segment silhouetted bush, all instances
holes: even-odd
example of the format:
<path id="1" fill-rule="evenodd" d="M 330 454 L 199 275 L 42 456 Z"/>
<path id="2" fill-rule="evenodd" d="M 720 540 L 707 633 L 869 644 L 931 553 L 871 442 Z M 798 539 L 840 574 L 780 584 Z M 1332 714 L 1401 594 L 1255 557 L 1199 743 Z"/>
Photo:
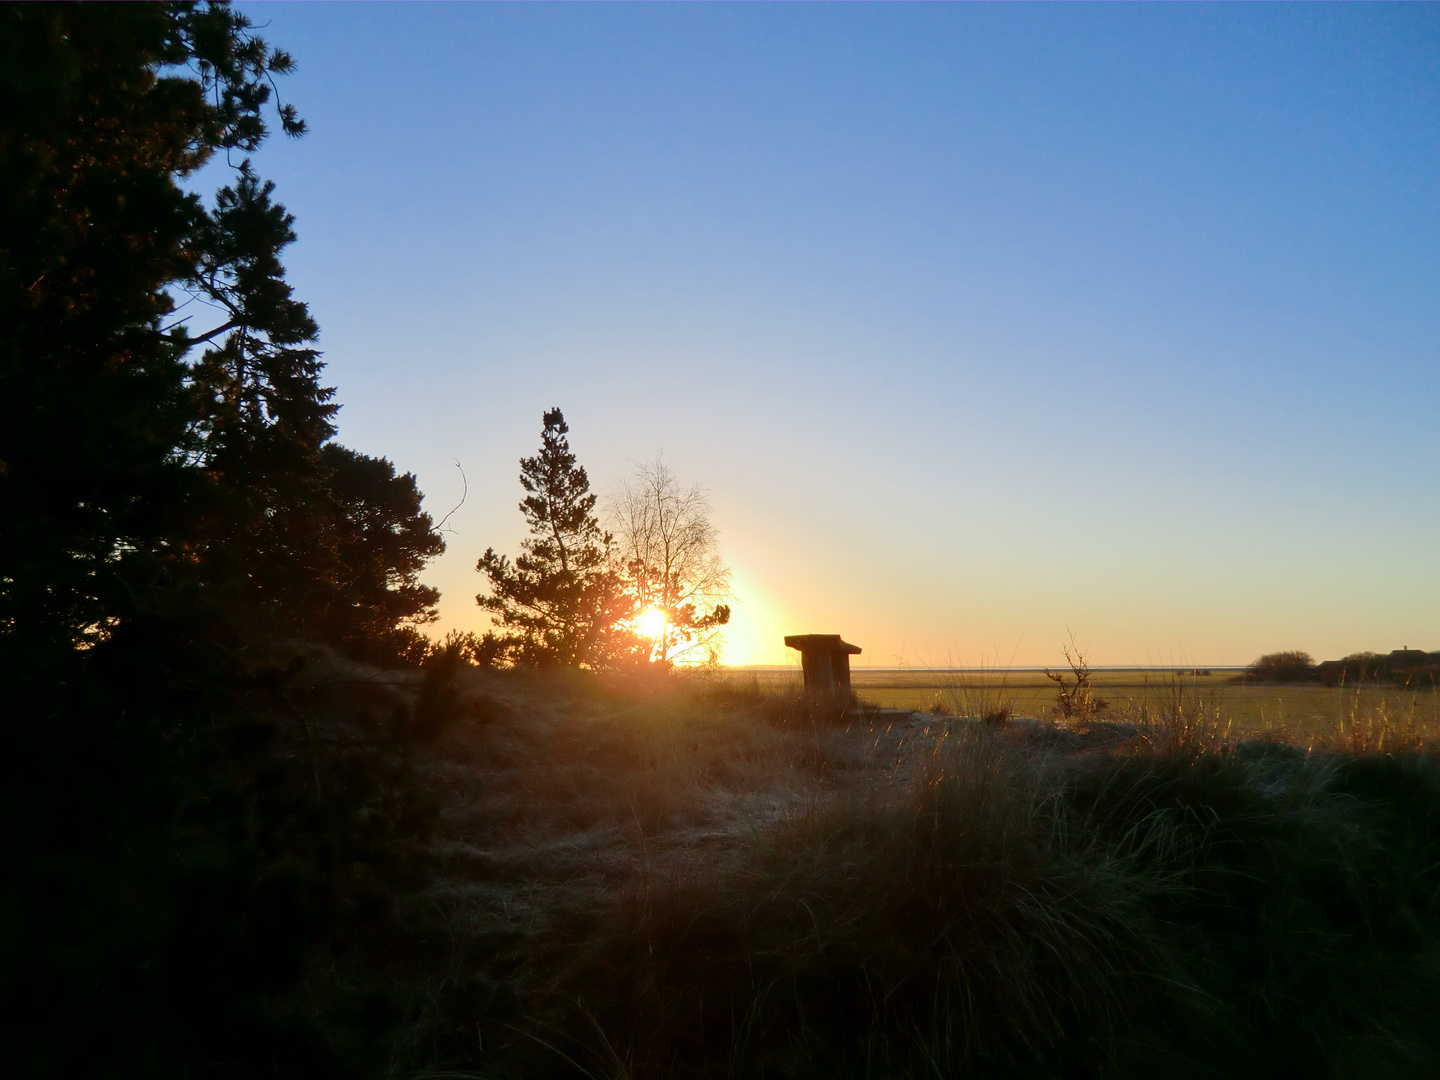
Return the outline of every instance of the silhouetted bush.
<path id="1" fill-rule="evenodd" d="M 1073 724 L 1083 726 L 1108 708 L 1108 702 L 1096 696 L 1091 683 L 1093 674 L 1083 654 L 1074 644 L 1073 638 L 1071 644 L 1062 649 L 1071 673 L 1068 678 L 1064 672 L 1055 672 L 1045 669 L 1045 676 L 1057 684 L 1057 699 L 1052 711 L 1054 716 Z"/>
<path id="2" fill-rule="evenodd" d="M 378 1043 L 403 1017 L 379 984 L 316 978 L 333 954 L 378 956 L 410 947 L 393 900 L 412 887 L 411 851 L 429 827 L 431 809 L 404 754 L 370 737 L 363 723 L 321 724 L 316 695 L 302 692 L 308 665 L 282 656 L 251 663 L 223 646 L 218 626 L 185 640 L 169 625 L 130 627 L 42 679 L 0 663 L 9 694 L 0 814 L 7 826 L 9 872 L 0 893 L 7 924 L 0 1007 L 32 1019 L 7 1040 L 7 1058 L 18 1076 L 150 1076 L 360 1075 Z"/>
<path id="3" fill-rule="evenodd" d="M 1247 667 L 1244 678 L 1248 681 L 1263 682 L 1290 682 L 1311 681 L 1315 676 L 1315 663 L 1310 655 L 1302 651 L 1286 651 L 1263 655 Z"/>
<path id="4" fill-rule="evenodd" d="M 1353 686 L 1377 682 L 1427 688 L 1435 686 L 1440 679 L 1440 652 L 1427 652 L 1405 648 L 1386 654 L 1367 652 L 1352 654 L 1339 660 L 1323 662 L 1316 666 L 1315 677 L 1324 684 Z"/>

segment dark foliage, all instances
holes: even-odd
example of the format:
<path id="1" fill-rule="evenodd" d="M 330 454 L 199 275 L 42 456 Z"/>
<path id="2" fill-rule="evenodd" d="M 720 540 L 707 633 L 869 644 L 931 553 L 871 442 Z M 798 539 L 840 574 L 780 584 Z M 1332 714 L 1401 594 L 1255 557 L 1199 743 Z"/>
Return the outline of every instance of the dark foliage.
<path id="1" fill-rule="evenodd" d="M 327 445 L 336 408 L 322 384 L 315 323 L 285 281 L 280 252 L 294 239 L 293 220 L 244 159 L 211 210 L 177 184 L 217 152 L 251 152 L 263 142 L 273 78 L 293 62 L 249 32 L 247 20 L 224 5 L 138 4 L 91 6 L 9 5 L 0 14 L 5 119 L 0 143 L 0 521 L 0 637 L 9 651 L 30 650 L 35 661 L 103 640 L 125 619 L 223 597 L 229 618 L 243 634 L 320 634 L 349 647 L 363 632 L 403 640 L 406 625 L 426 619 L 435 596 L 415 584 L 416 568 L 442 546 L 419 507 L 412 477 L 395 478 L 388 465 Z M 335 613 L 343 603 L 360 603 L 364 632 Z M 218 324 L 191 331 L 194 311 L 215 310 Z M 280 108 L 281 125 L 292 135 L 304 130 L 291 109 Z M 189 291 L 194 301 L 176 318 L 172 294 Z M 376 577 L 385 578 L 394 595 L 380 597 Z"/>
<path id="2" fill-rule="evenodd" d="M 319 464 L 329 505 L 323 526 L 328 532 L 325 546 L 330 558 L 323 599 L 311 607 L 319 635 L 356 655 L 379 662 L 392 662 L 413 648 L 418 636 L 415 627 L 433 620 L 438 590 L 419 584 L 418 575 L 428 559 L 444 551 L 443 539 L 431 528 L 431 518 L 420 510 L 422 497 L 412 473 L 397 475 L 389 460 L 371 457 L 330 442 L 320 449 Z"/>
<path id="3" fill-rule="evenodd" d="M 568 426 L 558 406 L 543 414 L 542 445 L 537 456 L 521 459 L 520 482 L 527 494 L 520 507 L 531 532 L 514 561 L 487 548 L 476 567 L 488 579 L 490 594 L 477 596 L 477 604 L 496 615 L 503 633 L 487 635 L 480 659 L 486 666 L 502 658 L 523 666 L 564 666 L 605 667 L 624 651 L 623 630 L 616 624 L 628 611 L 611 564 L 612 536 L 601 528 L 595 513 L 597 496 L 590 492 L 588 476 L 568 446 Z"/>
<path id="4" fill-rule="evenodd" d="M 206 478 L 207 512 L 202 519 L 197 572 L 211 589 L 233 591 L 233 605 L 252 633 L 319 638 L 365 658 L 394 662 L 415 642 L 415 625 L 432 620 L 437 591 L 417 584 L 417 575 L 427 559 L 443 551 L 445 545 L 420 507 L 421 497 L 412 474 L 396 475 L 392 464 L 329 442 L 336 407 L 319 379 L 323 366 L 313 344 L 318 331 L 304 304 L 292 298 L 278 254 L 294 240 L 293 217 L 271 199 L 273 184 L 260 182 L 245 162 L 234 185 L 223 188 L 199 238 L 201 256 L 190 286 L 229 315 L 219 344 L 206 350 L 190 370 L 189 387 L 197 402 L 188 453 Z"/>
<path id="5" fill-rule="evenodd" d="M 1405 648 L 1382 654 L 1369 652 L 1350 655 L 1339 660 L 1325 661 L 1315 666 L 1314 677 L 1325 685 L 1359 686 L 1368 683 L 1383 683 L 1428 690 L 1434 688 L 1440 680 L 1440 652 L 1427 652 Z"/>
<path id="6" fill-rule="evenodd" d="M 90 10 L 66 5 L 8 5 L 0 12 L 4 123 L 0 143 L 0 512 L 0 628 L 12 647 L 46 648 L 91 640 L 143 593 L 169 546 L 185 532 L 178 508 L 187 505 L 198 477 L 177 454 L 189 422 L 183 330 L 162 324 L 172 305 L 163 288 L 190 272 L 191 240 L 206 215 L 196 198 L 181 191 L 173 179 L 193 171 L 219 146 L 241 146 L 258 140 L 248 114 L 232 99 L 240 81 L 212 77 L 234 109 L 214 109 L 200 79 L 156 76 L 158 67 L 188 60 L 232 67 L 229 13 L 135 4 Z"/>
<path id="7" fill-rule="evenodd" d="M 1315 664 L 1313 658 L 1307 653 L 1300 651 L 1286 651 L 1268 654 L 1260 657 L 1247 667 L 1244 678 L 1248 681 L 1263 682 L 1299 682 L 1312 680 L 1315 673 Z"/>
<path id="8" fill-rule="evenodd" d="M 1260 682 L 1318 682 L 1324 685 L 1358 687 L 1367 684 L 1383 684 L 1430 690 L 1440 681 L 1440 652 L 1413 650 L 1407 647 L 1384 654 L 1372 652 L 1355 653 L 1338 660 L 1328 660 L 1317 664 L 1307 653 L 1295 651 L 1266 654 L 1251 664 L 1239 679 Z"/>
<path id="9" fill-rule="evenodd" d="M 217 153 L 251 154 L 265 139 L 274 81 L 292 62 L 252 33 L 246 18 L 222 4 L 7 5 L 0 9 L 0 621 L 0 682 L 5 694 L 0 800 L 9 870 L 0 889 L 4 928 L 0 1005 L 16 1029 L 5 1050 L 11 1071 L 28 1076 L 342 1075 L 356 1070 L 392 1015 L 382 996 L 337 996 L 327 1010 L 306 1004 L 318 955 L 360 940 L 373 949 L 404 940 L 386 899 L 404 870 L 393 843 L 423 832 L 427 815 L 409 777 L 404 732 L 335 727 L 322 739 L 299 693 L 310 666 L 301 638 L 391 658 L 408 647 L 436 597 L 415 580 L 423 559 L 440 550 L 411 475 L 396 476 L 392 464 L 329 444 L 335 407 L 322 384 L 314 321 L 286 284 L 279 252 L 294 239 L 292 220 L 244 158 L 211 209 L 178 183 Z M 422 727 L 434 729 L 445 696 L 433 691 Z M 304 125 L 283 105 L 279 126 L 297 136 Z M 192 328 L 191 312 L 217 309 L 216 324 Z M 171 296 L 195 297 L 182 313 Z"/>
<path id="10" fill-rule="evenodd" d="M 387 896 L 407 874 L 392 842 L 423 831 L 427 817 L 399 758 L 375 748 L 317 749 L 285 706 L 282 671 L 238 671 L 224 653 L 199 641 L 182 652 L 167 631 L 171 652 L 158 660 L 151 637 L 128 628 L 78 663 L 69 682 L 43 698 L 32 692 L 12 701 L 23 718 L 48 717 L 50 725 L 11 731 L 6 747 L 31 775 L 9 775 L 0 810 L 14 830 L 8 853 L 13 870 L 3 892 L 7 922 L 2 1000 L 7 1016 L 32 1018 L 6 1045 L 17 1076 L 253 1076 L 312 1069 L 329 1076 L 359 1072 L 365 1047 L 396 1018 L 383 1000 L 340 999 L 320 1013 L 307 1000 L 304 981 L 318 953 L 354 937 L 404 939 Z"/>
<path id="11" fill-rule="evenodd" d="M 985 789 L 980 775 L 931 784 L 914 805 L 847 808 L 782 827 L 752 862 L 713 873 L 648 879 L 603 919 L 564 926 L 583 958 L 560 976 L 544 1034 L 590 1067 L 659 1076 L 1232 1076 L 1424 1077 L 1440 1068 L 1440 1044 L 1430 1014 L 1440 995 L 1440 785 L 1433 760 L 1366 757 L 1327 763 L 1259 744 L 1235 756 L 1144 755 L 1091 762 L 1062 799 L 1062 832 L 1048 811 Z"/>

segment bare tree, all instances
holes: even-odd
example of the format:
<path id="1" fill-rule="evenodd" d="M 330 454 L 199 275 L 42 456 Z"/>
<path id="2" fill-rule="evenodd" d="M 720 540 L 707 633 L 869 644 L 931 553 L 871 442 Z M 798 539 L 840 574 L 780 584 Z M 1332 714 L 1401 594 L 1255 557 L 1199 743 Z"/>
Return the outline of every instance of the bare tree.
<path id="1" fill-rule="evenodd" d="M 718 659 L 724 627 L 730 618 L 730 571 L 720 557 L 717 531 L 709 520 L 710 505 L 699 486 L 683 488 L 659 453 L 653 460 L 640 464 L 633 476 L 608 499 L 607 516 L 614 532 L 622 582 L 632 612 L 629 621 L 650 661 L 667 665 L 678 660 Z"/>

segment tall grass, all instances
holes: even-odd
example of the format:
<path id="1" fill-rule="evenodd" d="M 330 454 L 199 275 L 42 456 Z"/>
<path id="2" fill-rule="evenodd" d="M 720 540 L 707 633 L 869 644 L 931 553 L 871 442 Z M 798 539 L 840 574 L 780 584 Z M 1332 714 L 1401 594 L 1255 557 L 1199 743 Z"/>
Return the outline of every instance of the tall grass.
<path id="1" fill-rule="evenodd" d="M 73 1038 L 24 1042 L 13 1054 L 18 1072 L 138 1074 L 546 1077 L 1273 1076 L 1440 1076 L 1440 763 L 1435 696 L 1357 686 L 1337 723 L 1304 722 L 1247 736 L 1228 721 L 1221 699 L 1182 678 L 1108 713 L 989 724 L 974 705 L 950 716 L 851 707 L 819 717 L 800 687 L 716 678 L 477 670 L 443 649 L 419 672 L 386 674 L 325 655 L 278 653 L 229 683 L 244 698 L 203 718 L 212 736 L 192 746 L 118 726 L 149 689 L 109 701 L 85 740 L 57 725 L 66 752 L 28 758 L 84 768 L 11 809 L 41 821 L 6 900 L 17 929 L 6 990 L 13 1016 L 31 999 L 67 1003 Z M 157 815 L 119 797 L 138 777 L 167 812 Z M 191 719 L 199 697 L 164 704 Z M 120 829 L 117 806 L 137 816 Z"/>
<path id="2" fill-rule="evenodd" d="M 470 673 L 454 691 L 460 714 L 415 759 L 441 809 L 429 883 L 397 901 L 415 943 L 384 962 L 385 984 L 409 1018 L 382 1066 L 391 1075 L 656 1077 L 1147 1076 L 1433 1076 L 1440 1070 L 1440 1038 L 1431 1019 L 1440 997 L 1440 764 L 1395 714 L 1367 715 L 1365 741 L 1292 745 L 1279 737 L 1241 741 L 1208 701 L 1178 680 L 1140 712 L 1073 732 L 1047 725 L 990 726 L 970 719 L 849 713 L 838 726 L 815 725 L 797 691 L 685 678 L 626 684 L 554 673 Z M 345 977 L 375 980 L 374 961 Z"/>
<path id="3" fill-rule="evenodd" d="M 1125 875 L 1096 873 L 1067 854 L 1062 807 L 1027 770 L 1014 768 L 976 732 L 938 747 L 921 778 L 899 789 L 854 793 L 806 808 L 719 861 L 645 879 L 626 891 L 588 928 L 563 982 L 606 1035 L 604 1055 L 590 1051 L 594 1067 L 614 1075 L 779 1075 L 946 1075 L 962 1067 L 1023 1072 L 1041 1062 L 1098 1065 L 1122 1018 L 1122 1002 L 1157 941 L 1129 932 L 1122 917 Z M 1071 1041 L 1077 1029 L 1099 1037 Z"/>
<path id="4" fill-rule="evenodd" d="M 998 664 L 987 664 L 983 659 L 975 671 L 961 671 L 952 666 L 933 672 L 941 687 L 928 711 L 937 715 L 976 719 L 993 726 L 1003 725 L 1013 716 L 1015 709 L 1014 695 L 1008 686 L 1009 668 Z"/>
<path id="5" fill-rule="evenodd" d="M 980 709 L 949 718 L 849 710 L 836 724 L 818 724 L 800 689 L 692 678 L 601 679 L 564 672 L 473 672 L 440 655 L 423 673 L 405 678 L 319 666 L 284 676 L 281 757 L 293 775 L 254 818 L 278 828 L 316 812 L 321 793 L 369 792 L 335 803 L 316 835 L 360 836 L 352 852 L 310 852 L 304 900 L 336 909 L 322 950 L 305 958 L 301 992 L 265 997 L 265 1026 L 297 1031 L 360 1075 L 873 1076 L 1434 1075 L 1439 1054 L 1431 1020 L 1440 968 L 1440 784 L 1432 751 L 1434 699 L 1351 689 L 1349 713 L 1332 729 L 1290 728 L 1242 739 L 1213 696 L 1178 678 L 1110 721 L 984 725 Z M 236 1042 L 257 1020 L 191 991 L 170 1027 L 124 1022 L 137 1038 Z M 258 924 L 255 896 L 208 883 L 192 909 L 259 925 L 273 952 L 306 911 L 277 906 Z M 219 954 L 179 942 L 171 950 L 189 986 Z M 254 948 L 218 958 L 223 970 L 246 971 Z"/>
<path id="6" fill-rule="evenodd" d="M 1149 749 L 1162 753 L 1195 755 L 1222 752 L 1229 748 L 1236 735 L 1234 723 L 1226 717 L 1213 696 L 1204 694 L 1195 683 L 1187 685 L 1183 675 L 1171 675 L 1156 695 L 1149 695 L 1137 706 L 1119 712 L 1116 719 L 1132 722 Z"/>
<path id="7" fill-rule="evenodd" d="M 1367 697 L 1364 683 L 1360 682 L 1347 692 L 1347 707 L 1329 740 L 1331 745 L 1354 754 L 1412 752 L 1434 744 L 1440 737 L 1440 690 L 1433 686 L 1424 691 L 1387 688 L 1379 698 Z"/>

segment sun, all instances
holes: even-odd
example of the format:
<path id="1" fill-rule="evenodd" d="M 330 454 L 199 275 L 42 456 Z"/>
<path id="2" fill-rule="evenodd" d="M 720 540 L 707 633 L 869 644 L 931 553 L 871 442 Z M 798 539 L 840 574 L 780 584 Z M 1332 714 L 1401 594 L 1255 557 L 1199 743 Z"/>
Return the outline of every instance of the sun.
<path id="1" fill-rule="evenodd" d="M 658 608 L 651 607 L 641 614 L 636 621 L 637 630 L 643 636 L 653 640 L 661 636 L 668 620 L 666 612 Z"/>

